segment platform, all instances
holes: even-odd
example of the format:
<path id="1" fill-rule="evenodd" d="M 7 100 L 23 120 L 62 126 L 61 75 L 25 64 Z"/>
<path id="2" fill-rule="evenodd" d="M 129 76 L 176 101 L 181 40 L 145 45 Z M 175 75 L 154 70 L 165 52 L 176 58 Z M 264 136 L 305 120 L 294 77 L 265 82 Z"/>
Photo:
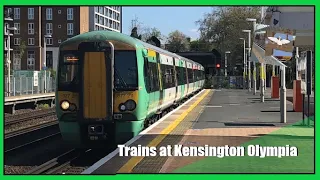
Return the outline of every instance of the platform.
<path id="1" fill-rule="evenodd" d="M 43 93 L 41 94 L 30 94 L 26 95 L 16 96 L 5 97 L 5 105 L 11 105 L 15 104 L 24 103 L 30 102 L 38 100 L 40 101 L 43 100 L 47 100 L 54 99 L 55 95 L 55 93 Z"/>
<path id="2" fill-rule="evenodd" d="M 280 123 L 279 100 L 274 100 L 267 97 L 264 103 L 259 103 L 259 93 L 255 96 L 248 93 L 247 90 L 204 90 L 181 106 L 125 144 L 127 146 L 155 146 L 158 148 L 162 146 L 173 145 L 193 146 L 196 147 L 207 145 L 212 146 L 239 146 L 248 147 L 249 144 L 258 144 L 262 146 L 283 146 L 288 145 L 298 147 L 298 157 L 266 157 L 266 158 L 243 156 L 244 157 L 225 157 L 221 158 L 213 156 L 209 157 L 191 157 L 161 156 L 158 154 L 153 157 L 147 157 L 143 156 L 139 157 L 119 157 L 119 148 L 93 165 L 81 174 L 105 174 L 128 173 L 290 173 L 314 173 L 314 127 L 300 126 L 301 113 L 292 112 L 292 103 L 287 100 L 287 124 Z"/>

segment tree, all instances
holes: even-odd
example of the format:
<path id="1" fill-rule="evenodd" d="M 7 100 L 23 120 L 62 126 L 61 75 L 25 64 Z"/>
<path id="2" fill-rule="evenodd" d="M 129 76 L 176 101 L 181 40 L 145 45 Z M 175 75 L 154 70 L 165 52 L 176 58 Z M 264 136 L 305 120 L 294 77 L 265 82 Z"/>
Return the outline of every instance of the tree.
<path id="1" fill-rule="evenodd" d="M 171 32 L 168 37 L 168 38 L 166 45 L 166 49 L 169 51 L 174 52 L 179 52 L 188 51 L 189 49 L 189 44 L 188 37 L 180 31 L 176 30 L 176 31 Z"/>
<path id="2" fill-rule="evenodd" d="M 19 54 L 21 59 L 22 59 L 26 49 L 26 45 L 25 41 L 22 41 L 19 47 L 18 48 Z"/>
<path id="3" fill-rule="evenodd" d="M 131 31 L 131 35 L 130 36 L 141 40 L 141 35 L 138 35 L 138 31 L 137 27 L 134 27 Z"/>
<path id="4" fill-rule="evenodd" d="M 259 19 L 260 15 L 260 7 L 220 7 L 213 9 L 212 13 L 205 14 L 204 17 L 196 22 L 199 26 L 200 36 L 200 40 L 208 43 L 221 52 L 222 56 L 225 51 L 231 51 L 231 53 L 228 57 L 228 63 L 230 67 L 235 67 L 236 63 L 241 63 L 243 58 L 239 58 L 239 54 L 243 53 L 242 41 L 238 39 L 242 37 L 247 39 L 247 34 L 242 32 L 242 30 L 247 29 L 253 29 L 252 22 L 247 22 L 245 18 L 254 18 Z"/>
<path id="5" fill-rule="evenodd" d="M 191 41 L 190 44 L 190 51 L 196 51 L 207 52 L 212 50 L 213 48 L 211 44 L 202 40 L 193 40 L 195 41 Z"/>
<path id="6" fill-rule="evenodd" d="M 144 34 L 142 34 L 142 39 L 146 42 L 148 43 L 156 46 L 159 47 L 161 46 L 161 44 L 160 40 L 163 40 L 164 38 L 164 37 L 158 29 L 154 27 L 155 28 L 146 28 Z"/>

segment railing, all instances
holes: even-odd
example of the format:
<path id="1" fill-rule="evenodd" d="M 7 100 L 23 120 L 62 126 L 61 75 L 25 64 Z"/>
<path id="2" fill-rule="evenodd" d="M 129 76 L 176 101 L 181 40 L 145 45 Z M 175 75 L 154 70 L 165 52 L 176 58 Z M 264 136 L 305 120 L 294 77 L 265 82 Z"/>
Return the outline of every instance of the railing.
<path id="1" fill-rule="evenodd" d="M 34 84 L 34 78 L 32 77 L 11 77 L 10 86 L 10 96 L 15 96 L 31 94 L 48 93 L 54 92 L 55 90 L 55 79 L 51 77 L 47 77 L 46 80 L 46 92 L 44 85 L 45 87 L 44 77 L 38 77 L 38 84 Z M 5 96 L 9 96 L 8 93 L 8 78 L 6 75 L 5 80 L 5 92 L 4 90 Z"/>
<path id="2" fill-rule="evenodd" d="M 242 89 L 244 81 L 243 76 L 214 76 L 212 77 L 207 77 L 206 79 L 205 88 L 212 88 L 217 89 L 221 88 L 228 89 Z"/>

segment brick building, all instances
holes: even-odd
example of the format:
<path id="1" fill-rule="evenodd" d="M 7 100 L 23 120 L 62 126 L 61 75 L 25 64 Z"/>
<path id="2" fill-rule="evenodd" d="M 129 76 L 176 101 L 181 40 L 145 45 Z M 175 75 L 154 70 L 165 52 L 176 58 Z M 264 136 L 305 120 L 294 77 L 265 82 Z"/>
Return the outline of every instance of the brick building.
<path id="1" fill-rule="evenodd" d="M 101 7 L 71 6 L 30 6 L 16 7 L 12 6 L 6 8 L 13 13 L 13 26 L 17 28 L 14 32 L 14 34 L 11 38 L 11 43 L 13 47 L 13 51 L 11 57 L 12 62 L 11 67 L 15 70 L 41 70 L 43 63 L 42 61 L 43 57 L 43 51 L 44 39 L 46 39 L 46 67 L 56 69 L 58 57 L 58 48 L 61 43 L 67 39 L 79 34 L 87 32 L 91 30 L 116 30 L 121 32 L 121 20 L 118 15 L 112 15 L 117 13 L 120 14 L 122 8 L 115 6 L 102 6 L 102 8 L 106 14 L 99 13 L 101 16 L 105 16 L 104 19 L 109 19 L 109 21 L 102 21 L 107 23 L 104 23 L 97 29 L 98 20 L 97 19 L 95 10 L 101 11 Z M 114 20 L 106 16 L 110 14 L 117 19 Z M 51 37 L 45 37 L 47 35 L 51 35 Z M 108 28 L 109 25 L 113 27 Z"/>

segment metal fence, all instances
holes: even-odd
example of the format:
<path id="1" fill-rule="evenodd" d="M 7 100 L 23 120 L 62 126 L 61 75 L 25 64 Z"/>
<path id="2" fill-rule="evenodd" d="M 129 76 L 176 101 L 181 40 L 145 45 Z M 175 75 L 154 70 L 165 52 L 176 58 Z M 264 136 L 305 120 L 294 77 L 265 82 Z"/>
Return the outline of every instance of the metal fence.
<path id="1" fill-rule="evenodd" d="M 206 78 L 206 82 L 205 87 L 208 88 L 212 88 L 217 89 L 221 88 L 228 89 L 243 89 L 244 81 L 242 76 L 211 76 L 213 77 L 208 77 Z"/>
<path id="2" fill-rule="evenodd" d="M 9 95 L 8 90 L 8 76 L 6 76 L 5 79 L 5 92 L 4 90 L 5 96 L 16 96 L 30 94 L 49 93 L 50 93 L 55 91 L 55 79 L 51 77 L 47 77 L 46 80 L 46 92 L 45 89 L 45 84 L 44 77 L 39 76 L 38 79 L 38 83 L 34 83 L 34 77 L 12 77 L 11 75 L 10 88 L 10 95 Z"/>

